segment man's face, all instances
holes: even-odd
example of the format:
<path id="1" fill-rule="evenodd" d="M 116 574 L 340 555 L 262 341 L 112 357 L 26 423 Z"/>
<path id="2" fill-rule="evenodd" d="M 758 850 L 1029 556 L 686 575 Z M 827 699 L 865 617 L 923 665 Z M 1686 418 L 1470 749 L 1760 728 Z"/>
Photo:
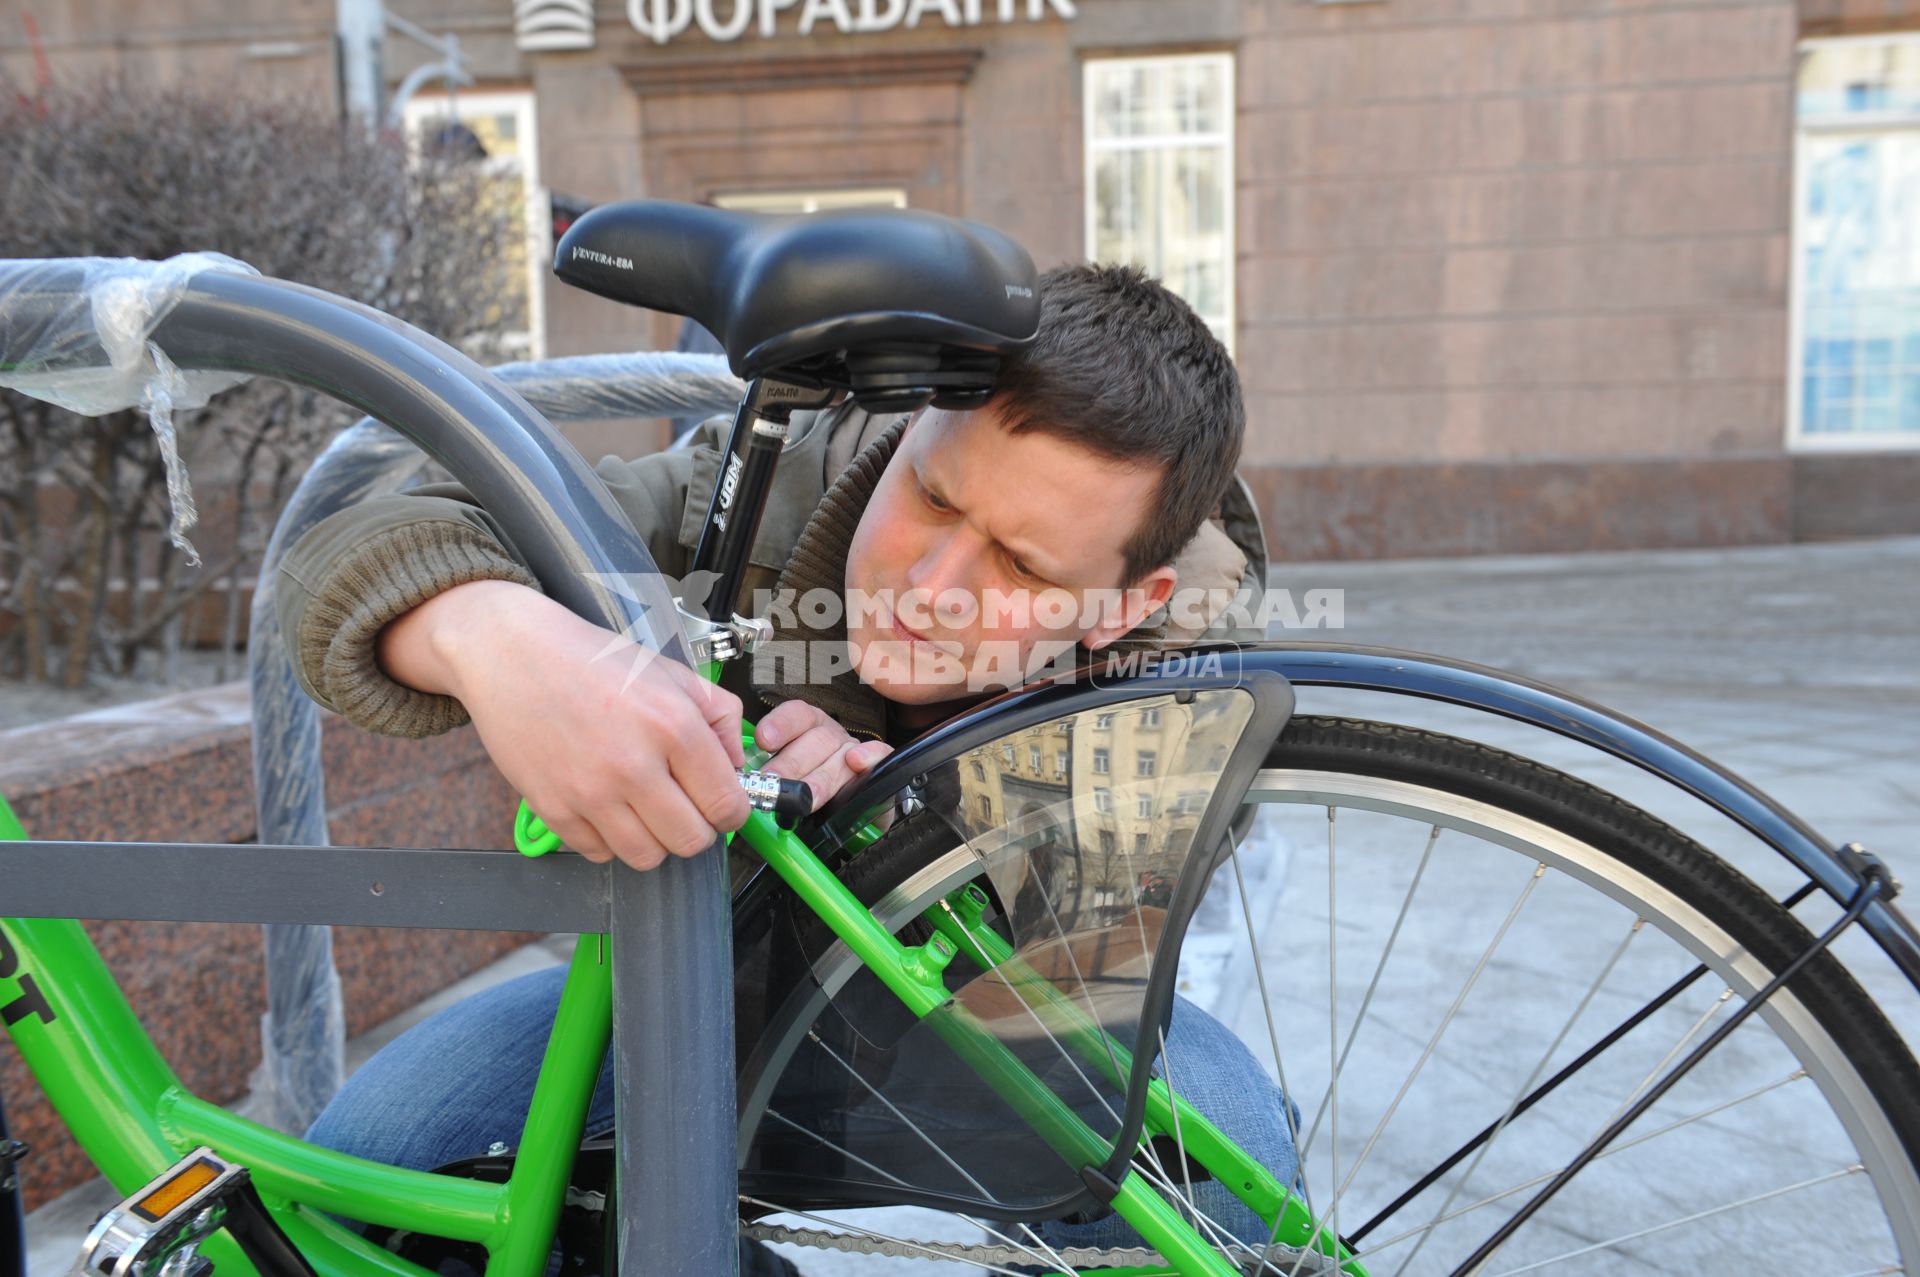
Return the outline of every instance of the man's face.
<path id="1" fill-rule="evenodd" d="M 1157 466 L 1118 462 L 1040 431 L 1012 435 L 991 406 L 968 414 L 929 409 L 908 426 L 856 529 L 846 567 L 849 644 L 861 680 L 898 703 L 929 704 L 1016 684 L 1080 640 L 1096 650 L 1124 634 L 1167 598 L 1174 573 L 1163 566 L 1121 593 L 1125 546 L 1151 506 L 1161 473 Z"/>

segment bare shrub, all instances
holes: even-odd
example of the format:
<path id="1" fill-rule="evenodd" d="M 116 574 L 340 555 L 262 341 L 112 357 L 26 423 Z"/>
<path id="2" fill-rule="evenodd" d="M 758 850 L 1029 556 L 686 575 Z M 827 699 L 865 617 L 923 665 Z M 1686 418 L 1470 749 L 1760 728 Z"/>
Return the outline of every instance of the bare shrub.
<path id="1" fill-rule="evenodd" d="M 328 102 L 238 97 L 221 87 L 165 89 L 114 80 L 21 94 L 0 78 L 0 255 L 15 258 L 98 256 L 156 259 L 201 249 L 226 253 L 272 275 L 361 300 L 489 359 L 491 337 L 514 316 L 516 261 L 525 231 L 480 165 L 451 159 L 410 159 L 400 138 L 371 136 L 340 122 Z M 229 657 L 245 636 L 241 605 L 278 509 L 312 458 L 354 413 L 312 392 L 258 380 L 220 396 L 202 411 L 177 413 L 176 427 L 202 517 L 192 536 L 205 561 L 194 569 L 168 541 L 166 489 L 158 448 L 143 418 L 130 412 L 88 419 L 9 392 L 0 392 L 0 674 L 80 686 L 94 670 L 132 673 L 145 653 L 159 653 L 162 665 L 181 642 L 217 642 Z"/>

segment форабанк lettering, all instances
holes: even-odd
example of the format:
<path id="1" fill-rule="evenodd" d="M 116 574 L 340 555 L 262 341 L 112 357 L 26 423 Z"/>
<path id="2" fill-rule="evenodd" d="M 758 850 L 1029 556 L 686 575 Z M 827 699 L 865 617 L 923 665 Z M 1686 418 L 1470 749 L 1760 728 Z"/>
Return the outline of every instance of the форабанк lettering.
<path id="1" fill-rule="evenodd" d="M 761 37 L 772 37 L 788 26 L 804 37 L 819 28 L 844 33 L 866 33 L 918 27 L 936 20 L 951 28 L 968 27 L 990 22 L 1041 21 L 1054 16 L 1068 21 L 1077 17 L 1076 0 L 628 0 L 627 11 L 632 26 L 641 34 L 662 44 L 694 28 L 722 43 L 736 40 L 753 28 Z"/>

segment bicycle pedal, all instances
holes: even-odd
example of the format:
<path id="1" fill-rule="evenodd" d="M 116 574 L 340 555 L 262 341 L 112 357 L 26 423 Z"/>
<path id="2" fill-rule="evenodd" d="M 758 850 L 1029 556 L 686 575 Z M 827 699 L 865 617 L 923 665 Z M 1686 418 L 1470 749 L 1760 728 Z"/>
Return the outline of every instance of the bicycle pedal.
<path id="1" fill-rule="evenodd" d="M 82 1244 L 81 1253 L 67 1277 L 197 1277 L 212 1265 L 198 1254 L 199 1243 L 224 1224 L 231 1205 L 250 1181 L 245 1168 L 217 1157 L 210 1148 L 200 1147 L 101 1216 Z"/>

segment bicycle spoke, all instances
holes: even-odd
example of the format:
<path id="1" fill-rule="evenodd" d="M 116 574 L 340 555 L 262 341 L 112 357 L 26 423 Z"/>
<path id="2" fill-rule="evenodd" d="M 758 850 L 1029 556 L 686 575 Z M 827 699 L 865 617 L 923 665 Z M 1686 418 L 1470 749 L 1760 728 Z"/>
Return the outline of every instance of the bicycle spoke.
<path id="1" fill-rule="evenodd" d="M 927 1145 L 985 1199 L 998 1204 L 992 1193 L 955 1160 L 919 1126 L 908 1119 L 845 1060 L 814 1033 L 810 1032 L 808 1037 Z M 908 1182 L 818 1134 L 807 1129 L 769 1108 L 768 1114 L 784 1124 L 814 1139 L 828 1149 L 877 1173 L 898 1186 L 911 1187 Z M 1063 1271 L 1071 1269 L 1054 1249 L 1028 1225 L 1022 1224 L 1020 1229 L 1046 1253 L 1042 1256 L 1049 1262 L 1057 1262 Z M 1023 1245 L 972 1216 L 962 1216 L 995 1238 L 1009 1245 Z"/>
<path id="2" fill-rule="evenodd" d="M 1741 1096 L 1713 1105 L 1632 1139 L 1619 1141 L 1601 1152 L 1594 1160 L 1600 1161 L 1735 1107 L 1809 1076 L 1804 1070 L 1796 1070 L 1785 1077 L 1753 1089 Z M 1354 1256 L 1357 1261 L 1385 1252 L 1401 1242 L 1551 1180 L 1559 1172 L 1556 1167 L 1433 1220 L 1390 1237 Z"/>
<path id="3" fill-rule="evenodd" d="M 1679 1040 L 1641 1080 L 1602 1125 L 1603 1129 L 1631 1107 L 1647 1089 L 1655 1083 L 1669 1064 L 1683 1052 L 1729 1002 L 1733 996 L 1733 990 L 1729 988 L 1723 990 L 1713 1003 L 1700 1015 Z"/>
<path id="4" fill-rule="evenodd" d="M 810 1030 L 808 1034 L 809 1039 L 895 1117 L 984 1198 L 991 1202 L 997 1202 L 992 1193 L 987 1189 L 916 1123 L 907 1118 L 879 1089 L 875 1087 L 847 1061 Z"/>
<path id="5" fill-rule="evenodd" d="M 872 1162 L 835 1143 L 817 1132 L 798 1123 L 769 1107 L 766 1111 L 767 1116 L 787 1127 L 813 1140 L 830 1151 L 858 1164 L 901 1187 L 911 1187 L 907 1181 Z"/>
<path id="6" fill-rule="evenodd" d="M 1199 1214 L 1194 1193 L 1177 1105 L 1171 1106 L 1177 1155 L 1185 1188 L 1187 1210 L 1197 1219 Z M 1172 1064 L 1164 1030 L 1158 1032 L 1163 1074 L 1170 1096 L 1177 1097 L 1179 1093 L 1173 1074 Z"/>
<path id="7" fill-rule="evenodd" d="M 1433 826 L 1429 833 L 1423 853 L 1404 896 L 1361 1004 L 1352 1024 L 1335 1068 L 1336 1075 L 1343 1069 L 1369 1009 L 1410 909 L 1411 904 L 1442 831 L 1439 826 Z M 1327 1106 L 1324 1095 L 1311 1125 L 1317 1126 Z"/>
<path id="8" fill-rule="evenodd" d="M 1336 1189 L 1336 1198 L 1345 1191 L 1366 1161 L 1398 1109 L 1459 1012 L 1546 871 L 1545 864 L 1537 864 L 1523 889 L 1452 1002 L 1422 1053 L 1375 1128 L 1346 1180 Z M 1309 1145 L 1314 1137 L 1310 1131 Z"/>
<path id="9" fill-rule="evenodd" d="M 1456 1180 L 1417 1243 L 1396 1269 L 1395 1277 L 1403 1273 L 1433 1235 L 1433 1229 L 1469 1183 L 1483 1161 L 1518 1112 L 1526 1097 L 1624 955 L 1628 947 L 1644 926 L 1644 919 L 1636 918 L 1550 1044 L 1522 1083 L 1490 1134 L 1481 1144 L 1464 1173 Z"/>
<path id="10" fill-rule="evenodd" d="M 1296 1177 L 1311 1222 L 1318 1223 L 1290 1089 L 1288 1083 L 1262 957 L 1240 859 L 1238 843 L 1228 837 L 1229 859 L 1232 866 L 1258 992 L 1282 1097 L 1282 1115 L 1295 1153 Z M 1293 1200 L 1294 1182 L 1290 1181 L 1284 1188 L 1272 1231 L 1262 1252 L 1263 1265 L 1278 1242 L 1279 1230 L 1287 1206 Z M 1310 1240 L 1306 1250 L 1313 1249 Z"/>
<path id="11" fill-rule="evenodd" d="M 1864 1166 L 1856 1164 L 1848 1167 L 1642 1229 L 1516 1268 L 1505 1270 L 1495 1277 L 1513 1277 L 1626 1242 L 1633 1241 L 1673 1228 L 1781 1197 L 1794 1192 L 1864 1172 Z"/>
<path id="12" fill-rule="evenodd" d="M 1338 1133 L 1339 1071 L 1338 1052 L 1336 859 L 1336 808 L 1328 806 L 1327 814 L 1328 943 L 1328 1043 L 1330 1072 L 1328 1104 L 1331 1153 L 1331 1180 L 1336 1185 L 1329 1208 L 1329 1222 L 1332 1233 L 1332 1245 L 1336 1253 L 1340 1242 L 1338 1224 L 1339 1201 L 1345 1187 L 1340 1176 Z M 1323 1234 L 1318 1220 L 1288 1277 L 1295 1277 Z M 1310 1130 L 1308 1141 L 1309 1150 L 1314 1137 Z"/>

